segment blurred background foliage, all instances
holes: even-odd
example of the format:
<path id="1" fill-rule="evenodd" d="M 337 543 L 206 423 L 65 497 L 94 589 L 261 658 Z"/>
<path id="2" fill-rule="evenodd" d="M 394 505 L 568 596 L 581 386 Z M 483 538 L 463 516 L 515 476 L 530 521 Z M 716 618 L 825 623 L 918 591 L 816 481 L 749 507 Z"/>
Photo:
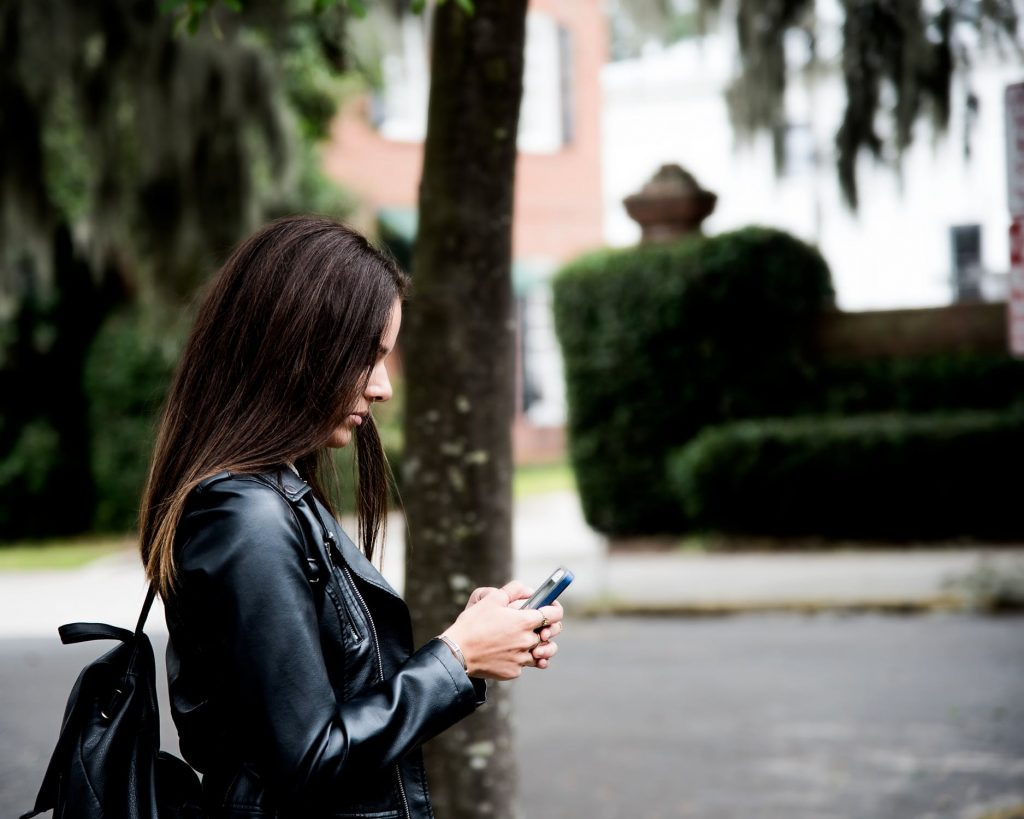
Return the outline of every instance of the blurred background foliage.
<path id="1" fill-rule="evenodd" d="M 401 38 L 397 1 L 366 5 L 347 0 L 166 0 L 161 4 L 116 1 L 8 0 L 0 9 L 0 361 L 0 539 L 132 529 L 158 408 L 189 322 L 191 299 L 233 244 L 262 221 L 300 209 L 344 217 L 354 210 L 354 197 L 323 176 L 318 149 L 338 108 L 352 94 L 383 85 L 382 60 Z M 568 384 L 571 459 L 588 521 L 602 532 L 628 534 L 769 525 L 763 511 L 723 518 L 723 497 L 761 497 L 759 472 L 741 475 L 751 452 L 785 451 L 794 481 L 828 495 L 829 475 L 852 457 L 834 417 L 854 413 L 850 428 L 890 448 L 862 447 L 856 474 L 869 475 L 896 452 L 922 480 L 930 479 L 910 456 L 926 439 L 946 448 L 964 436 L 1013 436 L 1023 366 L 1006 355 L 975 353 L 845 359 L 825 356 L 815 342 L 814 323 L 833 306 L 827 265 L 815 249 L 777 230 L 751 228 L 667 246 L 596 251 L 568 265 L 555 283 L 555 307 Z M 838 128 L 840 171 L 862 148 L 896 161 L 921 116 L 945 122 L 952 73 L 970 64 L 964 26 L 990 44 L 1015 48 L 1016 13 L 1010 0 L 928 5 L 874 1 L 843 5 L 848 107 Z M 633 55 L 651 43 L 701 35 L 709 16 L 733 9 L 742 64 L 728 98 L 738 134 L 769 130 L 788 81 L 817 61 L 815 4 L 809 0 L 754 2 L 619 0 L 611 14 L 612 55 Z M 396 476 L 401 475 L 401 382 L 393 405 L 378 418 Z M 409 237 L 380 222 L 378 235 L 408 270 L 413 256 Z M 786 36 L 805 39 L 802 64 L 787 63 Z M 337 462 L 345 493 L 351 493 L 350 452 Z M 892 127 L 864 130 L 881 112 L 893 116 Z M 879 87 L 893 87 L 894 106 L 880 106 Z M 915 431 L 889 436 L 897 418 Z M 881 522 L 870 530 L 883 537 L 896 529 Z M 842 181 L 855 203 L 855 178 Z M 960 481 L 974 473 L 964 460 Z"/>
<path id="2" fill-rule="evenodd" d="M 145 468 L 154 410 L 160 404 L 194 294 L 235 242 L 265 220 L 300 209 L 345 217 L 354 198 L 324 177 L 316 150 L 340 102 L 364 82 L 346 59 L 348 5 L 301 0 L 247 0 L 243 16 L 212 2 L 193 23 L 180 3 L 139 3 L 126 0 L 68 3 L 57 0 L 8 0 L 0 10 L 0 112 L 0 328 L 0 391 L 5 397 L 0 416 L 0 487 L 6 500 L 0 518 L 0 537 L 8 538 L 131 526 Z"/>
<path id="3" fill-rule="evenodd" d="M 109 532 L 131 532 L 136 526 L 140 490 L 144 483 L 148 464 L 139 454 L 150 451 L 156 417 L 182 348 L 188 328 L 186 311 L 148 317 L 136 306 L 126 305 L 109 316 L 91 345 L 84 372 L 84 384 L 89 407 L 89 426 L 91 430 L 91 468 L 96 494 L 92 526 L 95 530 Z"/>

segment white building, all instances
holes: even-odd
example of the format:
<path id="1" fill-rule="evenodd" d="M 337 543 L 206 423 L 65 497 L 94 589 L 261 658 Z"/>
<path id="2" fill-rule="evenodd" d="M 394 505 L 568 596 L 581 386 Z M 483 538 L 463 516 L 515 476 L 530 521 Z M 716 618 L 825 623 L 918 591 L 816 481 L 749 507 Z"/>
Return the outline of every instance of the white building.
<path id="1" fill-rule="evenodd" d="M 962 253 L 980 233 L 981 296 L 1002 299 L 1008 260 L 1008 217 L 1003 96 L 1006 85 L 1024 79 L 1024 66 L 997 63 L 992 56 L 974 66 L 970 82 L 979 102 L 971 131 L 972 156 L 965 159 L 962 135 L 966 126 L 964 95 L 954 89 L 952 115 L 947 135 L 938 138 L 927 123 L 917 125 L 916 139 L 903 158 L 901 176 L 865 155 L 858 164 L 860 210 L 853 214 L 841 199 L 835 166 L 834 136 L 842 116 L 845 94 L 838 69 L 811 83 L 795 76 L 786 91 L 788 127 L 785 175 L 776 177 L 768 136 L 740 145 L 730 125 L 724 92 L 737 64 L 734 32 L 727 26 L 727 34 L 711 34 L 650 52 L 640 58 L 610 63 L 603 69 L 603 178 L 606 241 L 611 245 L 630 245 L 639 239 L 639 227 L 627 216 L 621 199 L 638 190 L 663 163 L 676 162 L 694 174 L 702 186 L 719 194 L 716 210 L 703 225 L 706 233 L 717 233 L 756 223 L 784 229 L 819 247 L 832 271 L 839 308 L 853 310 L 942 305 L 954 301 L 952 227 L 968 226 Z M 838 56 L 840 16 L 820 21 L 819 55 Z"/>

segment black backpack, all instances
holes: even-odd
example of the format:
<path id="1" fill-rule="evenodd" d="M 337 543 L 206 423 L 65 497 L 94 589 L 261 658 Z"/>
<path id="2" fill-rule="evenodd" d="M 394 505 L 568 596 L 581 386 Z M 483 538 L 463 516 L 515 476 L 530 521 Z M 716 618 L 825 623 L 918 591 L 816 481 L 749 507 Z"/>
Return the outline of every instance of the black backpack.
<path id="1" fill-rule="evenodd" d="M 119 640 L 119 645 L 83 668 L 69 697 L 59 735 L 33 809 L 20 818 L 27 819 L 52 808 L 54 819 L 202 819 L 200 782 L 194 770 L 178 757 L 159 750 L 159 712 L 157 703 L 155 665 L 152 644 L 143 629 L 156 593 L 151 585 L 134 631 L 99 623 L 74 623 L 59 627 L 60 640 L 65 644 L 104 639 Z"/>

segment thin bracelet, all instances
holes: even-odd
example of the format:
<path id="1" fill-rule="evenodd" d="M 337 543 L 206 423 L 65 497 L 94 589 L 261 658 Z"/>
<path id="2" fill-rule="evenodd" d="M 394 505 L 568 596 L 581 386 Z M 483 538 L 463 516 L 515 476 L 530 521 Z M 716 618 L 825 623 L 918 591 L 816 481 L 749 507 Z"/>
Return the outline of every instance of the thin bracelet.
<path id="1" fill-rule="evenodd" d="M 464 670 L 468 672 L 468 666 L 466 660 L 462 651 L 458 644 L 452 639 L 446 635 L 437 635 L 436 639 L 441 641 L 445 644 L 460 663 Z"/>

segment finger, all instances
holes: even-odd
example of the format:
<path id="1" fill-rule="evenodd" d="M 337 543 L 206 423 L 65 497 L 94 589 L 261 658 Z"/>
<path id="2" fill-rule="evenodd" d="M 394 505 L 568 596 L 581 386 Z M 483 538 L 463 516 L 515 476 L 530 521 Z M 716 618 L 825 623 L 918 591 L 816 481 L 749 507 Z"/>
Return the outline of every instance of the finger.
<path id="1" fill-rule="evenodd" d="M 560 622 L 563 616 L 562 607 L 546 606 L 539 609 L 530 611 L 527 613 L 533 616 L 533 630 L 536 632 L 547 628 L 555 623 Z"/>
<path id="2" fill-rule="evenodd" d="M 487 592 L 476 602 L 483 604 L 503 607 L 507 607 L 509 603 L 509 599 L 508 595 L 503 589 L 493 588 L 488 588 Z"/>
<path id="3" fill-rule="evenodd" d="M 538 622 L 535 617 L 531 623 L 531 627 L 534 634 L 539 635 L 544 629 L 548 627 L 549 623 L 547 619 L 542 617 L 542 619 Z"/>
<path id="4" fill-rule="evenodd" d="M 513 602 L 530 597 L 534 590 L 515 580 L 512 580 L 504 585 L 502 588 L 508 595 L 511 602 Z"/>
<path id="5" fill-rule="evenodd" d="M 559 648 L 556 642 L 543 642 L 534 649 L 531 653 L 535 661 L 545 660 L 549 660 L 557 654 Z"/>
<path id="6" fill-rule="evenodd" d="M 533 631 L 529 631 L 522 634 L 515 644 L 517 650 L 521 651 L 532 652 L 537 646 L 541 645 L 542 641 L 537 633 Z"/>
<path id="7" fill-rule="evenodd" d="M 534 657 L 534 666 L 541 667 L 541 661 L 546 663 L 550 662 L 552 657 L 558 653 L 558 646 L 554 643 L 543 643 L 530 652 Z"/>
<path id="8" fill-rule="evenodd" d="M 564 621 L 553 624 L 546 628 L 541 629 L 540 634 L 541 640 L 545 642 L 549 641 L 555 636 L 561 633 L 564 627 Z"/>
<path id="9" fill-rule="evenodd" d="M 492 591 L 497 591 L 496 587 L 479 587 L 472 592 L 467 603 L 467 608 L 475 604 Z"/>
<path id="10" fill-rule="evenodd" d="M 508 681 L 514 680 L 522 676 L 523 665 L 516 663 L 510 663 L 494 674 L 493 679 Z"/>

